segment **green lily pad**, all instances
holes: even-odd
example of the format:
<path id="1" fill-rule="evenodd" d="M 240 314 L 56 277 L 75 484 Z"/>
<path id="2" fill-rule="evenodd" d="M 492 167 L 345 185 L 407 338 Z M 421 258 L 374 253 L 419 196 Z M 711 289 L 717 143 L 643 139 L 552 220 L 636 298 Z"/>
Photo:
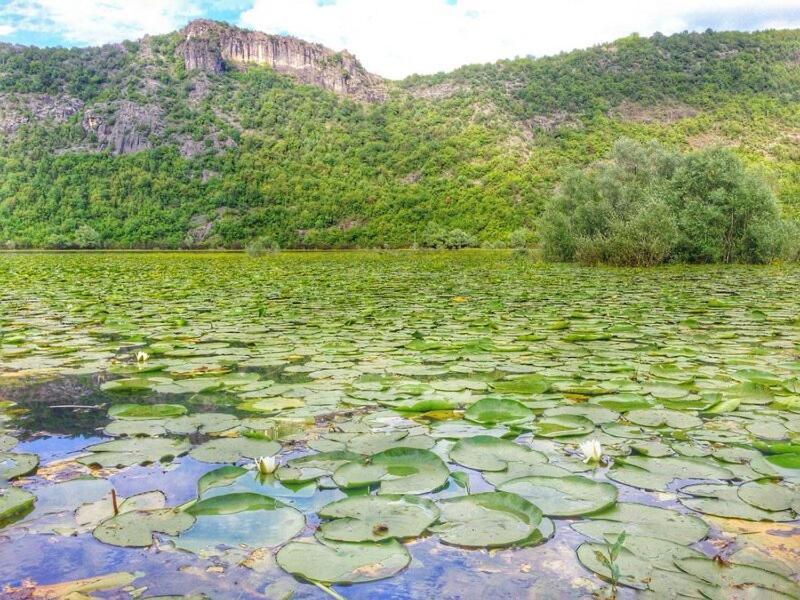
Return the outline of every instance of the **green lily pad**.
<path id="1" fill-rule="evenodd" d="M 789 510 L 794 502 L 800 500 L 800 489 L 768 479 L 761 479 L 743 483 L 737 490 L 737 494 L 740 499 L 757 508 L 769 511 L 782 511 Z"/>
<path id="2" fill-rule="evenodd" d="M 275 473 L 276 478 L 285 483 L 302 483 L 318 479 L 321 477 L 330 476 L 340 467 L 348 463 L 361 461 L 364 457 L 362 455 L 346 451 L 332 451 L 330 452 L 322 452 L 292 459 L 287 461 L 286 465 L 279 467 Z"/>
<path id="3" fill-rule="evenodd" d="M 6 488 L 0 488 L 0 522 L 5 522 L 12 518 L 33 508 L 36 497 L 31 493 L 25 490 L 15 487 L 10 487 Z"/>
<path id="4" fill-rule="evenodd" d="M 353 437 L 346 443 L 347 449 L 351 452 L 365 455 L 374 454 L 393 448 L 411 448 L 428 449 L 432 448 L 435 443 L 434 439 L 425 435 L 411 435 L 406 431 L 396 431 L 389 433 L 366 433 L 357 435 Z"/>
<path id="5" fill-rule="evenodd" d="M 634 410 L 626 413 L 625 418 L 633 424 L 649 427 L 669 427 L 675 429 L 688 429 L 702 426 L 702 420 L 695 416 L 681 411 L 662 409 L 646 409 L 642 410 Z"/>
<path id="6" fill-rule="evenodd" d="M 739 496 L 737 487 L 723 484 L 695 484 L 681 488 L 681 493 L 691 497 L 683 496 L 679 498 L 682 504 L 693 510 L 715 516 L 755 521 L 766 521 L 783 522 L 795 520 L 795 515 L 789 510 L 770 511 L 762 509 L 742 500 Z"/>
<path id="7" fill-rule="evenodd" d="M 619 413 L 604 407 L 590 404 L 584 404 L 573 406 L 562 406 L 548 409 L 543 413 L 545 417 L 568 415 L 583 417 L 588 419 L 596 425 L 600 425 L 606 423 L 616 422 L 619 417 Z"/>
<path id="8" fill-rule="evenodd" d="M 405 568 L 409 563 L 411 558 L 404 546 L 393 539 L 380 542 L 366 542 L 360 543 L 338 542 L 311 543 L 305 542 L 290 542 L 279 551 L 276 557 L 279 566 L 291 574 L 309 580 L 332 584 L 339 583 L 358 583 L 379 580 L 393 576 Z"/>
<path id="9" fill-rule="evenodd" d="M 224 466 L 206 473 L 198 479 L 198 497 L 202 497 L 207 490 L 218 487 L 222 487 L 230 485 L 247 472 L 247 469 L 237 466 Z"/>
<path id="10" fill-rule="evenodd" d="M 178 456 L 186 453 L 190 447 L 188 440 L 182 439 L 156 438 L 127 438 L 93 445 L 85 449 L 91 454 L 77 458 L 77 462 L 88 466 L 113 467 L 125 467 L 140 464 L 146 464 L 160 461 L 167 462 Z"/>
<path id="11" fill-rule="evenodd" d="M 722 589 L 721 597 L 731 598 L 739 595 L 744 589 L 752 588 L 753 598 L 768 597 L 770 591 L 785 595 L 791 598 L 800 597 L 800 585 L 793 581 L 781 575 L 748 565 L 734 564 L 721 565 L 711 559 L 704 557 L 687 557 L 675 559 L 675 565 L 684 572 L 699 578 Z"/>
<path id="12" fill-rule="evenodd" d="M 379 494 L 421 494 L 435 491 L 446 485 L 449 475 L 447 467 L 437 455 L 428 450 L 413 448 L 393 448 L 376 454 L 361 462 L 350 462 L 343 465 L 334 472 L 333 479 L 338 486 L 344 488 L 364 487 L 379 484 Z"/>
<path id="13" fill-rule="evenodd" d="M 119 514 L 105 521 L 94 529 L 93 534 L 99 541 L 115 546 L 132 547 L 147 547 L 152 545 L 154 534 L 159 533 L 169 535 L 176 535 L 192 526 L 196 519 L 191 515 L 176 509 L 165 508 L 153 510 L 135 510 Z"/>
<path id="14" fill-rule="evenodd" d="M 550 382 L 543 377 L 535 375 L 524 375 L 517 377 L 498 381 L 491 383 L 493 391 L 503 394 L 528 395 L 546 393 L 550 388 Z"/>
<path id="15" fill-rule="evenodd" d="M 187 410 L 185 406 L 174 404 L 118 404 L 109 408 L 108 414 L 110 418 L 123 420 L 158 419 L 162 419 L 176 417 L 186 414 Z"/>
<path id="16" fill-rule="evenodd" d="M 513 400 L 500 398 L 484 398 L 471 405 L 465 412 L 464 419 L 485 425 L 506 424 L 517 424 L 532 421 L 534 417 L 533 411 L 525 406 L 521 403 Z"/>
<path id="17" fill-rule="evenodd" d="M 590 520 L 574 523 L 570 526 L 580 533 L 597 540 L 602 540 L 608 535 L 615 535 L 625 531 L 631 535 L 656 537 L 684 545 L 695 543 L 708 535 L 709 527 L 703 520 L 693 515 L 689 515 L 670 509 L 634 503 L 619 502 L 612 507 L 592 515 Z"/>
<path id="18" fill-rule="evenodd" d="M 593 422 L 585 417 L 574 415 L 556 415 L 539 418 L 532 427 L 534 434 L 539 437 L 551 438 L 584 435 L 588 434 L 594 431 L 595 426 Z"/>
<path id="19" fill-rule="evenodd" d="M 482 473 L 483 478 L 492 485 L 499 486 L 508 481 L 530 476 L 539 477 L 564 477 L 572 475 L 574 472 L 567 469 L 553 464 L 537 464 L 509 463 L 508 469 L 500 471 L 486 471 Z"/>
<path id="20" fill-rule="evenodd" d="M 245 458 L 256 459 L 260 457 L 267 457 L 276 455 L 281 449 L 281 445 L 274 441 L 240 437 L 234 438 L 223 438 L 210 440 L 191 450 L 189 455 L 197 461 L 212 463 L 233 463 Z"/>
<path id="21" fill-rule="evenodd" d="M 539 508 L 545 515 L 553 517 L 568 517 L 588 514 L 607 509 L 616 503 L 618 492 L 616 486 L 608 483 L 598 482 L 582 476 L 573 475 L 565 477 L 551 477 L 533 476 L 510 480 L 497 487 L 499 491 L 514 493 L 527 499 Z"/>
<path id="22" fill-rule="evenodd" d="M 195 523 L 172 541 L 177 547 L 197 553 L 209 552 L 218 546 L 235 547 L 274 547 L 285 543 L 301 532 L 305 527 L 305 518 L 301 512 L 271 497 L 255 493 L 243 492 L 216 496 L 199 501 L 185 510 L 195 518 Z"/>
<path id="23" fill-rule="evenodd" d="M 630 535 L 625 540 L 615 563 L 619 571 L 618 581 L 622 585 L 641 590 L 648 589 L 654 570 L 676 570 L 672 563 L 680 559 L 705 557 L 698 551 L 665 539 Z M 611 572 L 604 562 L 598 559 L 598 554 L 606 555 L 608 546 L 589 542 L 578 547 L 577 556 L 581 564 L 604 579 L 611 580 Z"/>
<path id="24" fill-rule="evenodd" d="M 39 465 L 39 459 L 38 455 L 30 453 L 20 453 L 0 452 L 0 481 L 9 481 L 35 472 Z"/>
<path id="25" fill-rule="evenodd" d="M 522 543 L 536 533 L 543 516 L 541 510 L 527 500 L 515 494 L 504 492 L 487 492 L 443 500 L 439 504 L 441 510 L 440 523 L 429 530 L 438 534 L 443 543 L 465 547 L 503 547 Z"/>
<path id="26" fill-rule="evenodd" d="M 510 463 L 533 464 L 547 463 L 547 457 L 543 454 L 509 440 L 483 435 L 460 439 L 449 452 L 450 459 L 468 468 L 484 471 L 502 471 L 507 469 Z"/>
<path id="27" fill-rule="evenodd" d="M 317 512 L 321 518 L 334 520 L 320 524 L 320 534 L 329 540 L 351 542 L 379 541 L 390 538 L 409 538 L 421 535 L 439 516 L 439 509 L 432 501 L 412 496 L 381 495 L 383 496 L 357 496 L 337 501 L 327 505 Z"/>
<path id="28" fill-rule="evenodd" d="M 728 469 L 718 465 L 708 458 L 676 457 L 665 457 L 659 458 L 633 455 L 623 459 L 617 458 L 614 465 L 607 474 L 608 478 L 621 483 L 648 490 L 659 491 L 666 491 L 668 486 L 672 481 L 680 479 L 719 479 L 726 480 L 734 478 L 734 474 Z"/>

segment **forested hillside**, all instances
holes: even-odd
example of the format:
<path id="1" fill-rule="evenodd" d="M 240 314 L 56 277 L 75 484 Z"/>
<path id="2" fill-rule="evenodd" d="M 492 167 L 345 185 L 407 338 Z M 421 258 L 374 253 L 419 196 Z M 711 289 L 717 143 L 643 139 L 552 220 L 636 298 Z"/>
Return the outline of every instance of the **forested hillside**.
<path id="1" fill-rule="evenodd" d="M 218 23 L 199 21 L 173 34 L 92 49 L 38 49 L 0 44 L 0 243 L 10 247 L 241 247 L 259 237 L 286 247 L 357 247 L 423 244 L 438 232 L 461 229 L 478 243 L 499 244 L 520 228 L 534 229 L 545 202 L 568 171 L 591 163 L 607 153 L 618 138 L 655 139 L 675 151 L 720 146 L 733 148 L 748 164 L 764 171 L 788 216 L 800 214 L 800 31 L 684 34 L 646 38 L 631 36 L 602 46 L 539 59 L 518 59 L 465 67 L 449 73 L 389 82 L 365 71 L 353 56 L 296 40 L 243 31 Z"/>

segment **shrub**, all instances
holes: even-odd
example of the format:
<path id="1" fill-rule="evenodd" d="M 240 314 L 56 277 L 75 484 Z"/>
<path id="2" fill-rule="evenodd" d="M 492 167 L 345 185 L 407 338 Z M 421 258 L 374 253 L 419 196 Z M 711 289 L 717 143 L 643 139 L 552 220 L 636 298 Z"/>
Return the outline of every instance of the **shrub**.
<path id="1" fill-rule="evenodd" d="M 585 171 L 572 173 L 563 182 L 558 193 L 547 205 L 539 225 L 543 256 L 548 260 L 635 266 L 647 266 L 672 261 L 695 263 L 768 262 L 786 254 L 793 237 L 787 224 L 782 221 L 776 198 L 759 174 L 747 170 L 738 157 L 729 150 L 716 149 L 682 155 L 668 151 L 656 143 L 642 144 L 628 140 L 619 140 L 607 160 L 597 163 Z"/>
<path id="2" fill-rule="evenodd" d="M 251 257 L 256 257 L 264 255 L 267 252 L 277 252 L 281 249 L 277 242 L 267 237 L 262 236 L 251 241 L 245 248 L 246 253 Z"/>

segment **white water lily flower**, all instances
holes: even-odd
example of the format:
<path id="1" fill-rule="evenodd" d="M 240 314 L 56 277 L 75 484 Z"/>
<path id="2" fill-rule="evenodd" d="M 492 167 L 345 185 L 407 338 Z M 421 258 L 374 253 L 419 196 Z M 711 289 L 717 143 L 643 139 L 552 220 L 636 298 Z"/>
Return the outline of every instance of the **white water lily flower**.
<path id="1" fill-rule="evenodd" d="M 136 358 L 137 362 L 141 363 L 146 362 L 149 358 L 149 354 L 145 352 L 141 351 L 136 354 Z"/>
<path id="2" fill-rule="evenodd" d="M 587 463 L 591 462 L 598 463 L 601 461 L 603 451 L 602 446 L 597 439 L 593 439 L 580 443 L 579 448 L 584 456 L 584 462 Z"/>
<path id="3" fill-rule="evenodd" d="M 273 473 L 277 469 L 278 463 L 276 457 L 259 457 L 255 462 L 259 473 L 265 475 Z"/>

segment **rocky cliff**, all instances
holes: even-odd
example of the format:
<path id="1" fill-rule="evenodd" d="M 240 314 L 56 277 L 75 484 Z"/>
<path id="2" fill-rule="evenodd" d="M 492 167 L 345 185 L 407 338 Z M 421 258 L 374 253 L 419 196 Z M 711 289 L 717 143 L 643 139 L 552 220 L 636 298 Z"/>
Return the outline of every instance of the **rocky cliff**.
<path id="1" fill-rule="evenodd" d="M 317 85 L 330 91 L 361 101 L 381 101 L 385 99 L 386 85 L 383 79 L 366 71 L 355 56 L 346 51 L 336 52 L 319 44 L 315 44 L 287 36 L 281 36 L 240 29 L 226 24 L 207 20 L 197 20 L 188 24 L 181 32 L 184 38 L 177 50 L 184 57 L 186 70 L 213 73 L 220 73 L 226 69 L 251 64 L 266 65 L 278 71 L 292 76 L 302 83 Z"/>

